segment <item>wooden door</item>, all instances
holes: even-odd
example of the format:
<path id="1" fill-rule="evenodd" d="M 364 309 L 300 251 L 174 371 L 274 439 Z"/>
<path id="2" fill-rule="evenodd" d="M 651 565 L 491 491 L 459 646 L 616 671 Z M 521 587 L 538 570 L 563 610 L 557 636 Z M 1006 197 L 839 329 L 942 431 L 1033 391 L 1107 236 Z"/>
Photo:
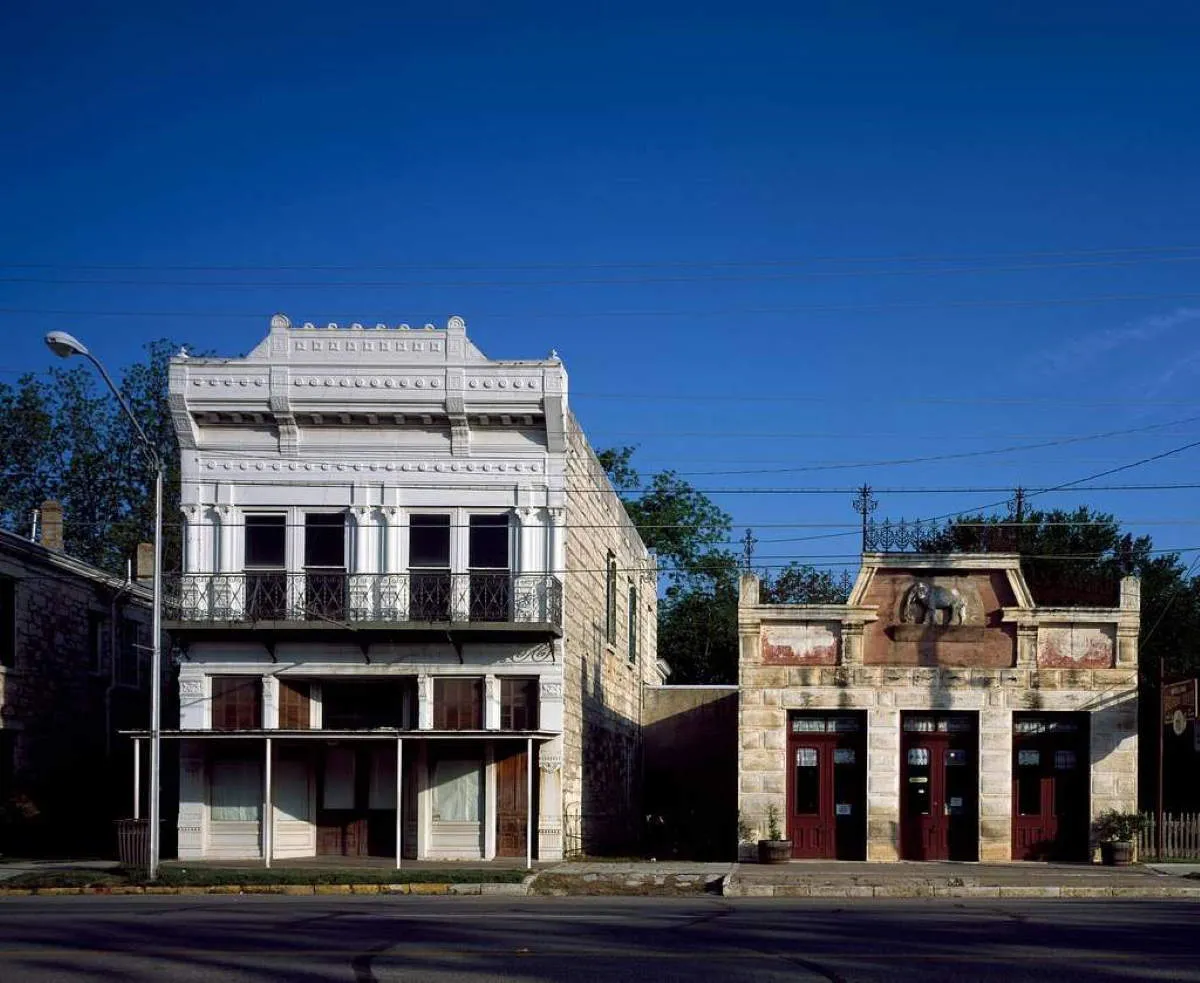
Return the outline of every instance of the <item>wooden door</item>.
<path id="1" fill-rule="evenodd" d="M 943 756 L 944 739 L 934 733 L 906 735 L 903 757 L 901 820 L 903 857 L 912 860 L 941 860 L 949 858 L 948 830 L 943 818 L 943 803 L 942 770 L 939 766 Z"/>
<path id="2" fill-rule="evenodd" d="M 968 714 L 941 715 L 925 714 L 906 714 L 902 722 L 901 827 L 901 850 L 904 858 L 914 860 L 978 860 L 978 755 L 975 717 Z"/>
<path id="3" fill-rule="evenodd" d="M 836 855 L 832 760 L 836 737 L 828 734 L 806 733 L 800 739 L 791 741 L 788 798 L 787 835 L 792 841 L 792 857 L 808 859 L 830 859 Z"/>
<path id="4" fill-rule="evenodd" d="M 519 752 L 509 753 L 497 761 L 497 828 L 496 853 L 498 857 L 524 857 L 526 853 L 529 810 L 528 787 L 528 758 L 526 750 L 522 748 Z"/>
<path id="5" fill-rule="evenodd" d="M 1036 715 L 1022 714 L 1014 717 L 1013 770 L 1013 858 L 1017 860 L 1086 860 L 1088 841 L 1088 768 L 1086 723 L 1073 714 Z"/>

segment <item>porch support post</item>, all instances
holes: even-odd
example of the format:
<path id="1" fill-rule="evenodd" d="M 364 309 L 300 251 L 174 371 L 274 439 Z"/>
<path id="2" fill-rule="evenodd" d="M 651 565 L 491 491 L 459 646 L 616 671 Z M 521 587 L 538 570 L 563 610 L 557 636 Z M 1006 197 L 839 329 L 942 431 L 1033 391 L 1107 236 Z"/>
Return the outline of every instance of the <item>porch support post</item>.
<path id="1" fill-rule="evenodd" d="M 527 870 L 532 867 L 532 841 L 534 823 L 533 802 L 533 738 L 527 738 L 527 773 L 526 777 L 527 789 L 526 860 Z"/>
<path id="2" fill-rule="evenodd" d="M 133 819 L 140 819 L 141 785 L 141 745 L 140 738 L 134 737 L 133 742 Z"/>
<path id="3" fill-rule="evenodd" d="M 398 737 L 396 743 L 396 818 L 395 831 L 396 835 L 395 864 L 396 868 L 400 870 L 402 863 L 403 800 L 403 737 Z"/>
<path id="4" fill-rule="evenodd" d="M 265 741 L 264 768 L 264 795 L 262 819 L 262 847 L 265 867 L 270 868 L 273 849 L 272 768 L 272 740 L 269 736 Z"/>

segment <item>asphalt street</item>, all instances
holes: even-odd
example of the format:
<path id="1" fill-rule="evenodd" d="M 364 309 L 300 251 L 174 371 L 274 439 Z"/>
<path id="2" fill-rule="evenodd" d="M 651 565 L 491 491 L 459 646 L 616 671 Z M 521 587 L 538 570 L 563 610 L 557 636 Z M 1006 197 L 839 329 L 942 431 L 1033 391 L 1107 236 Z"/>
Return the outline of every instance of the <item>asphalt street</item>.
<path id="1" fill-rule="evenodd" d="M 954 901 L 950 900 L 860 901 L 614 898 L 334 897 L 199 896 L 195 897 L 61 897 L 0 899 L 0 980 L 36 983 L 71 980 L 178 981 L 350 981 L 356 983 L 415 981 L 765 981 L 1056 981 L 1167 980 L 1200 982 L 1200 903 L 1185 901 Z"/>

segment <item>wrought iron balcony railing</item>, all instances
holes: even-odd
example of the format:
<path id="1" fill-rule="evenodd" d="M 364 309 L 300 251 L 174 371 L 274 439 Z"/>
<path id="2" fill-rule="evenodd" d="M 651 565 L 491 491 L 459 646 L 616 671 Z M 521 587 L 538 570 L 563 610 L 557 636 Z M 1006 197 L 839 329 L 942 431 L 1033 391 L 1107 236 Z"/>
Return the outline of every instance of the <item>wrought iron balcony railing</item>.
<path id="1" fill-rule="evenodd" d="M 226 574 L 178 574 L 164 576 L 164 615 L 167 620 L 185 623 L 313 622 L 338 625 L 348 623 L 453 623 L 540 624 L 562 627 L 562 584 L 549 574 L 518 574 L 503 572 L 452 573 L 443 571 L 419 571 L 391 574 L 350 574 L 339 571 L 246 571 Z"/>

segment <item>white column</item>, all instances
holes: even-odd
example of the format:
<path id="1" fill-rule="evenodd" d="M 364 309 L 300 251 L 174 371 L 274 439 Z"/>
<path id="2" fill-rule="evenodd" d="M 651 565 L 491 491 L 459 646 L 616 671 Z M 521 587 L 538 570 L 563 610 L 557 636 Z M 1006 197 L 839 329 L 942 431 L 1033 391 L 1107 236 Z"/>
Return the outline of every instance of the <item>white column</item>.
<path id="1" fill-rule="evenodd" d="M 262 728 L 267 729 L 277 729 L 279 725 L 279 679 L 273 675 L 262 676 L 262 705 L 263 711 Z"/>
<path id="2" fill-rule="evenodd" d="M 140 819 L 140 814 L 141 754 L 140 739 L 135 737 L 133 741 L 133 819 Z"/>
<path id="3" fill-rule="evenodd" d="M 493 674 L 487 674 L 484 678 L 484 728 L 488 730 L 499 730 L 501 721 L 500 716 L 501 707 L 500 680 Z"/>
<path id="4" fill-rule="evenodd" d="M 544 553 L 539 556 L 536 545 L 540 528 L 537 518 L 539 510 L 532 507 L 522 507 L 515 510 L 519 521 L 518 552 L 517 562 L 513 564 L 514 572 L 525 574 L 542 572 L 544 567 Z"/>
<path id="5" fill-rule="evenodd" d="M 483 820 L 484 836 L 484 860 L 495 860 L 498 826 L 497 801 L 497 768 L 495 762 L 495 749 L 493 743 L 489 741 L 485 747 L 484 753 L 485 805 Z"/>
<path id="6" fill-rule="evenodd" d="M 562 736 L 541 744 L 538 751 L 540 780 L 538 811 L 538 854 L 541 861 L 563 859 L 562 789 L 561 777 L 562 767 Z"/>
<path id="7" fill-rule="evenodd" d="M 370 555 L 370 523 L 371 507 L 359 505 L 352 508 L 355 521 L 355 550 L 353 571 L 359 574 L 371 572 L 373 566 Z"/>
<path id="8" fill-rule="evenodd" d="M 202 509 L 199 505 L 184 505 L 180 508 L 184 516 L 185 532 L 184 572 L 190 574 L 199 573 L 203 569 L 204 559 L 202 555 L 201 521 Z"/>
<path id="9" fill-rule="evenodd" d="M 264 764 L 263 811 L 261 832 L 264 866 L 270 868 L 273 849 L 273 805 L 272 782 L 272 738 L 265 738 Z"/>
<path id="10" fill-rule="evenodd" d="M 418 678 L 418 730 L 431 730 L 433 726 L 433 712 L 434 692 L 433 677 L 428 674 L 420 674 Z"/>
<path id="11" fill-rule="evenodd" d="M 550 571 L 562 581 L 566 565 L 566 523 L 565 508 L 558 507 L 547 510 L 550 521 Z"/>
<path id="12" fill-rule="evenodd" d="M 217 568 L 220 573 L 230 573 L 237 572 L 241 567 L 241 562 L 236 556 L 236 541 L 235 530 L 238 519 L 238 510 L 230 505 L 220 505 L 215 507 L 219 523 L 219 552 Z"/>
<path id="13" fill-rule="evenodd" d="M 404 796 L 403 773 L 403 738 L 398 737 L 396 743 L 396 816 L 395 829 L 396 833 L 395 864 L 396 868 L 400 869 L 402 865 L 403 823 L 403 806 Z"/>
<path id="14" fill-rule="evenodd" d="M 533 738 L 527 738 L 527 767 L 526 784 L 527 804 L 526 853 L 527 869 L 532 867 L 532 849 L 534 824 L 533 803 Z"/>
<path id="15" fill-rule="evenodd" d="M 396 506 L 387 506 L 380 509 L 383 523 L 383 567 L 382 572 L 390 574 L 397 573 L 403 569 L 404 561 L 400 548 L 401 530 L 401 522 L 403 518 L 403 510 Z"/>

